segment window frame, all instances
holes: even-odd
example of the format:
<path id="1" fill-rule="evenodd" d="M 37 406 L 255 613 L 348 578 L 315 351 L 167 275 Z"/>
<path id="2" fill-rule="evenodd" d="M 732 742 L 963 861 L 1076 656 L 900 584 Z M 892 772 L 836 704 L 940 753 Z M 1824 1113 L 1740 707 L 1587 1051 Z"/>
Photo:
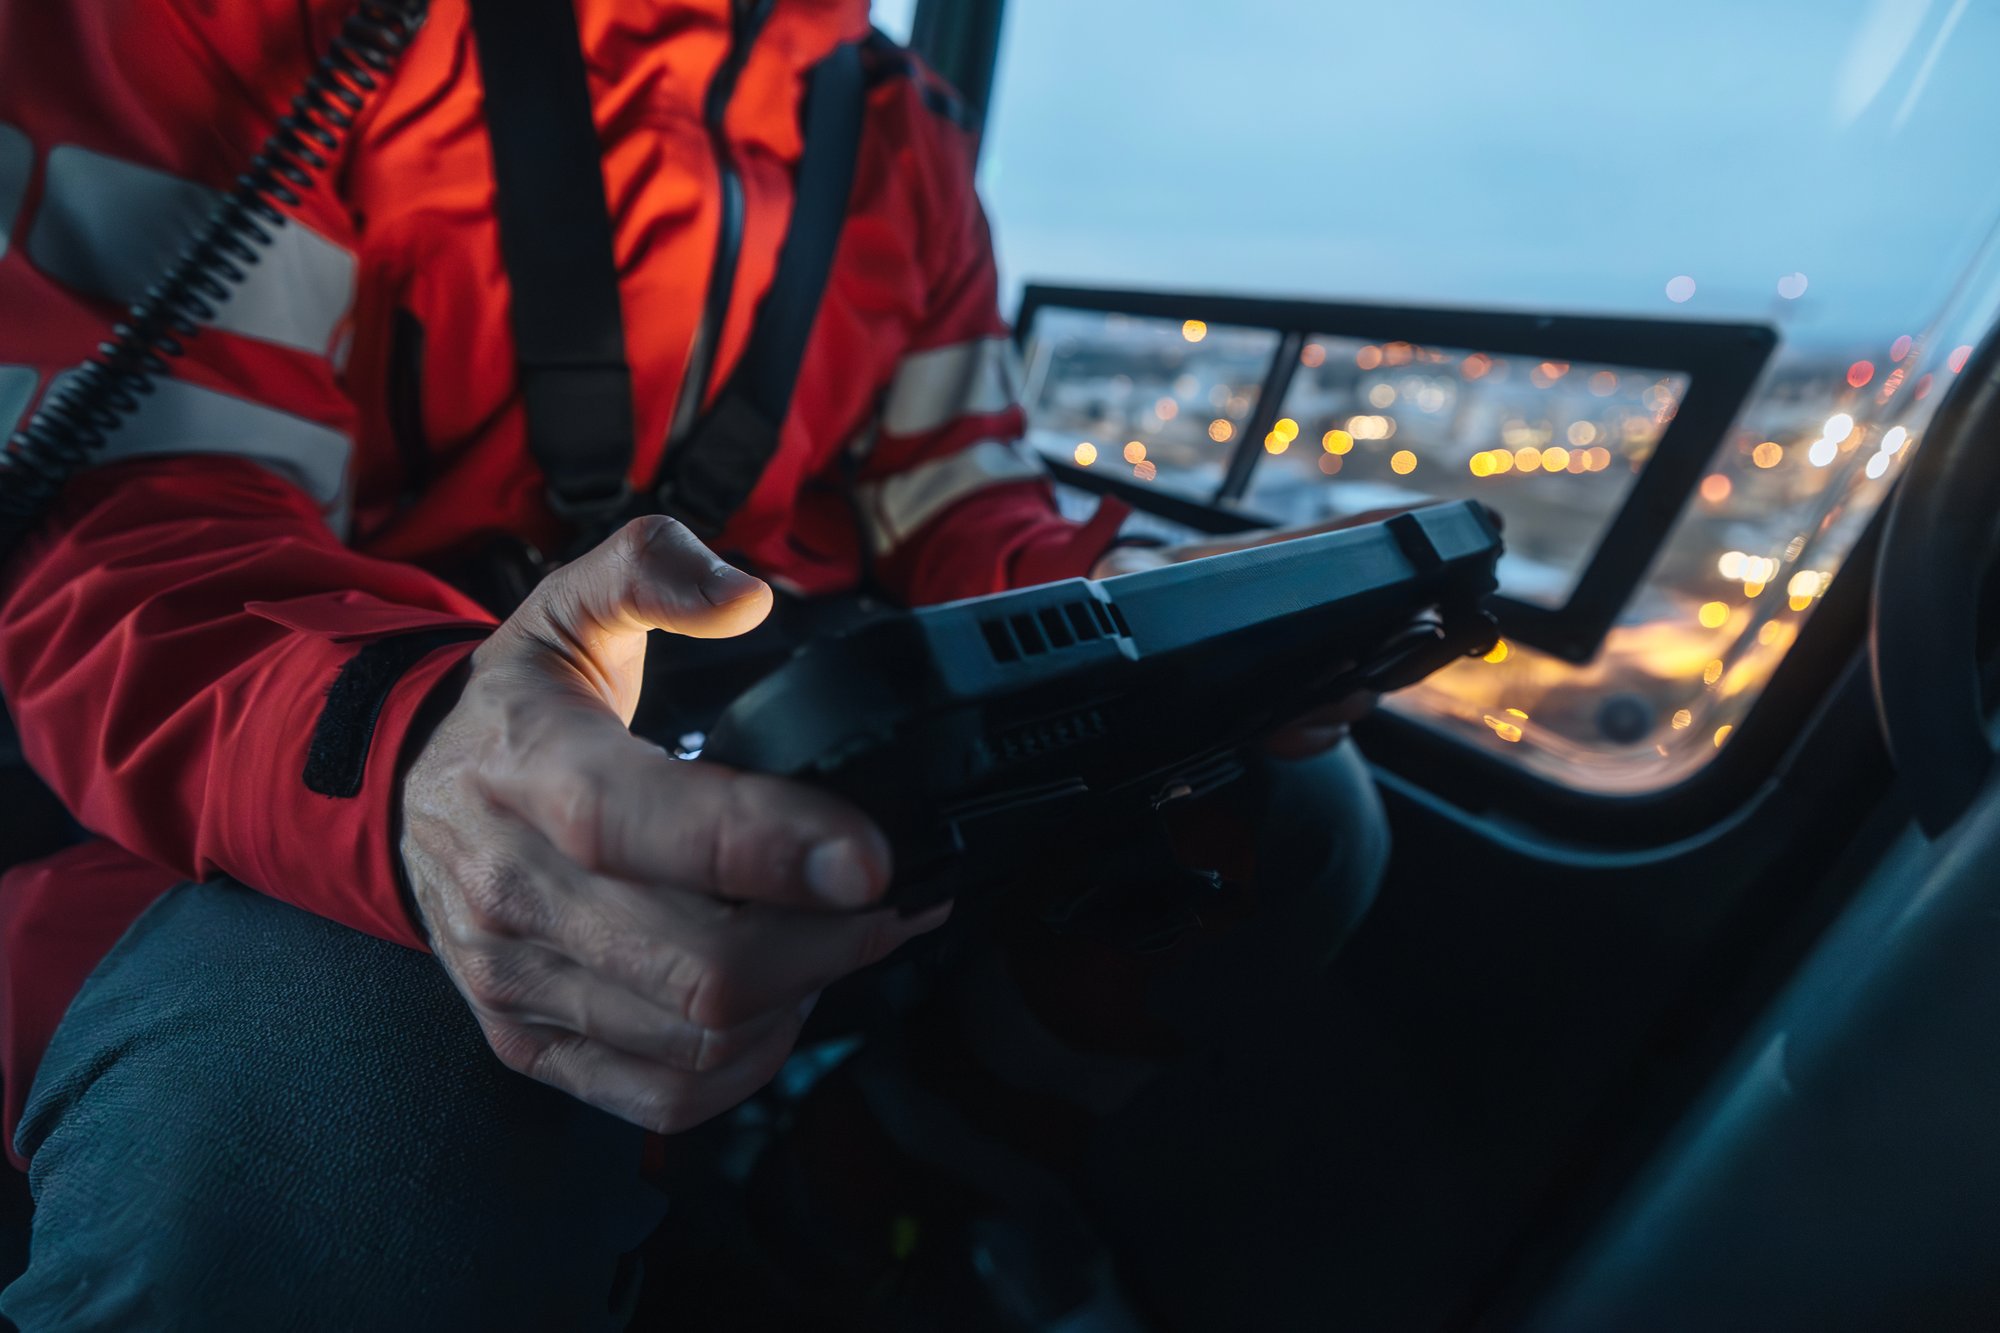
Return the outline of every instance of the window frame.
<path id="1" fill-rule="evenodd" d="M 1085 490 L 1116 495 L 1143 510 L 1206 532 L 1223 533 L 1273 525 L 1238 506 L 1265 454 L 1260 443 L 1279 418 L 1308 338 L 1321 335 L 1444 346 L 1511 356 L 1636 367 L 1685 374 L 1689 386 L 1673 418 L 1592 550 L 1564 606 L 1554 608 L 1501 595 L 1493 601 L 1508 636 L 1575 665 L 1590 661 L 1643 580 L 1778 345 L 1778 333 L 1765 324 L 1352 304 L 1307 300 L 1031 284 L 1025 287 L 1015 322 L 1015 338 L 1024 351 L 1043 310 L 1073 310 L 1240 327 L 1279 334 L 1272 361 L 1231 452 L 1223 481 L 1207 500 L 1164 496 L 1160 491 L 1053 459 L 1045 460 L 1060 481 Z"/>
<path id="2" fill-rule="evenodd" d="M 1893 489 L 1867 523 L 1828 590 L 1726 744 L 1701 769 L 1678 782 L 1648 792 L 1604 794 L 1567 786 L 1421 720 L 1381 708 L 1354 728 L 1372 764 L 1416 790 L 1449 804 L 1463 818 L 1498 836 L 1503 829 L 1538 835 L 1539 845 L 1577 847 L 1615 869 L 1615 853 L 1650 855 L 1670 846 L 1715 837 L 1756 814 L 1761 799 L 1779 782 L 1824 714 L 1871 692 L 1865 643 L 1881 533 L 1894 497 Z"/>
<path id="3" fill-rule="evenodd" d="M 934 68 L 962 96 L 973 124 L 983 126 L 991 102 L 1004 32 L 1005 0 L 918 0 L 913 12 L 908 46 Z M 983 134 L 976 150 L 983 151 Z"/>
<path id="4" fill-rule="evenodd" d="M 1865 644 L 1870 596 L 1883 526 L 1893 501 L 1893 490 L 1865 526 L 1828 591 L 1724 748 L 1695 774 L 1653 792 L 1601 794 L 1566 786 L 1416 718 L 1381 709 L 1355 727 L 1374 766 L 1411 799 L 1441 802 L 1494 838 L 1529 835 L 1547 852 L 1561 845 L 1609 867 L 1630 855 L 1650 856 L 1664 847 L 1719 835 L 1755 812 L 1760 796 L 1778 780 L 1818 716 L 1867 686 Z M 1222 534 L 1269 525 L 1254 514 L 1165 492 L 1116 476 L 1044 458 L 1058 483 L 1125 499 L 1136 508 L 1201 531 Z M 1328 304 L 1206 296 L 1177 297 L 1138 293 L 1091 293 L 1113 297 L 1147 296 L 1142 309 L 1109 311 L 1258 326 L 1243 315 L 1270 306 L 1299 305 L 1318 317 Z M 1045 285 L 1028 287 L 1014 332 L 1024 346 L 1037 309 L 1063 307 L 1083 290 Z M 1524 321 L 1529 330 L 1561 323 L 1588 328 L 1646 321 L 1494 313 L 1476 318 Z M 1388 307 L 1330 307 L 1382 315 L 1393 336 L 1407 337 L 1418 316 L 1455 313 Z M 1617 361 L 1598 346 L 1583 344 L 1571 359 Z M 1723 421 L 1706 453 L 1690 445 L 1684 450 L 1704 465 L 1729 421 Z M 1449 330 L 1427 341 L 1447 343 L 1466 334 Z M 1680 509 L 1669 507 L 1660 540 Z M 1696 483 L 1690 482 L 1678 499 L 1685 505 Z M 1605 531 L 1608 542 L 1619 524 L 1616 517 Z"/>

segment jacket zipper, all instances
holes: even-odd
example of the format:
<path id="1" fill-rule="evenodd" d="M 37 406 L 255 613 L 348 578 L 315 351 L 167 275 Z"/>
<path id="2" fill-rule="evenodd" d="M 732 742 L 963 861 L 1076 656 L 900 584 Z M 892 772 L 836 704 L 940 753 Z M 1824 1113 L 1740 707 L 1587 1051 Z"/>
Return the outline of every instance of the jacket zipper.
<path id="1" fill-rule="evenodd" d="M 704 103 L 704 117 L 716 163 L 721 196 L 721 218 L 714 260 L 701 319 L 691 342 L 684 377 L 667 439 L 670 449 L 686 438 L 700 417 L 715 358 L 716 346 L 731 303 L 741 247 L 745 207 L 744 189 L 725 132 L 726 111 L 755 39 L 775 0 L 735 0 L 732 6 L 730 46 L 707 91 Z"/>

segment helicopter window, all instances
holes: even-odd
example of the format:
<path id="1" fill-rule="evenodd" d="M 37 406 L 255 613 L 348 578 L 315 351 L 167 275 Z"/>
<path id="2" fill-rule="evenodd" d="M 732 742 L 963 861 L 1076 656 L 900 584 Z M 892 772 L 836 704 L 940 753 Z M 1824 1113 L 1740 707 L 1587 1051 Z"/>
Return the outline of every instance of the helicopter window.
<path id="1" fill-rule="evenodd" d="M 870 20 L 873 25 L 898 42 L 907 42 L 911 34 L 917 0 L 873 0 L 870 7 Z"/>
<path id="2" fill-rule="evenodd" d="M 1084 468 L 1115 470 L 1190 498 L 1211 499 L 1220 491 L 1280 342 L 1278 332 L 1131 314 L 1054 308 L 1035 321 L 1027 356 L 1023 401 L 1031 407 L 1029 441 L 1046 454 Z"/>
<path id="3" fill-rule="evenodd" d="M 1474 350 L 1426 347 L 1393 340 L 1387 345 L 1321 334 L 1301 346 L 1301 371 L 1294 378 L 1244 497 L 1245 506 L 1290 525 L 1433 500 L 1478 499 L 1507 513 L 1513 535 L 1500 573 L 1510 596 L 1560 607 L 1572 593 L 1595 544 L 1564 536 L 1576 530 L 1601 535 L 1657 445 L 1687 389 L 1687 376 L 1662 370 L 1493 355 Z"/>
<path id="4" fill-rule="evenodd" d="M 1070 469 L 1093 454 L 1094 488 L 1199 502 L 1161 505 L 1148 523 L 1163 533 L 1226 530 L 1229 512 L 1290 523 L 1433 497 L 1485 499 L 1509 519 L 1506 591 L 1524 610 L 1556 605 L 1609 554 L 1635 570 L 1586 655 L 1535 646 L 1525 633 L 1392 699 L 1390 707 L 1560 783 L 1605 794 L 1655 791 L 1692 777 L 1730 741 L 1832 582 L 2000 304 L 2000 178 L 1967 170 L 2000 103 L 1980 55 L 2000 39 L 2000 13 L 1962 4 L 1733 5 L 1693 0 L 1666 16 L 1622 7 L 1438 5 L 1328 8 L 1297 0 L 1234 8 L 1171 0 L 1145 10 L 1010 0 L 982 174 L 1011 300 L 1032 284 L 1431 308 L 1766 327 L 1779 340 L 1753 391 L 1709 432 L 1660 530 L 1640 543 L 1614 517 L 1690 387 L 1684 366 L 1585 347 L 1550 365 L 1468 341 L 1408 340 L 1413 359 L 1389 365 L 1395 335 L 1316 329 L 1255 364 L 1257 322 L 1188 324 L 1203 305 L 1025 310 L 1032 439 Z M 1283 396 L 1257 412 L 1257 392 L 1286 359 Z M 1548 410 L 1528 411 L 1513 395 L 1540 377 Z"/>

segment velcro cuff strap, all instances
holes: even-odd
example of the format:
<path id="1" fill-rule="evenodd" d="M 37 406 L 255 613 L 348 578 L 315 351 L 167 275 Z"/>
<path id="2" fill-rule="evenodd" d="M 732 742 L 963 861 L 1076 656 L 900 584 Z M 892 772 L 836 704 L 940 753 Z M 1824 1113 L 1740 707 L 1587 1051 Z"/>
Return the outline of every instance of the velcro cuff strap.
<path id="1" fill-rule="evenodd" d="M 310 743 L 303 778 L 308 790 L 327 797 L 352 798 L 360 793 L 376 726 L 391 691 L 411 667 L 435 650 L 456 643 L 485 638 L 491 629 L 462 626 L 385 638 L 366 645 L 345 663 L 329 689 Z"/>

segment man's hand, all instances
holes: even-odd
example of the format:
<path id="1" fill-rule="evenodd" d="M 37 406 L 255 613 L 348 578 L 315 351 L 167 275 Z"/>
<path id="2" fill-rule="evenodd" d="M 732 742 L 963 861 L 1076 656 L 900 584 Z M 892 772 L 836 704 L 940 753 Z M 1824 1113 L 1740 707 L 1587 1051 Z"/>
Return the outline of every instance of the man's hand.
<path id="1" fill-rule="evenodd" d="M 1264 738 L 1266 752 L 1280 759 L 1300 760 L 1310 758 L 1333 749 L 1347 739 L 1352 725 L 1372 712 L 1380 696 L 1371 692 L 1363 692 L 1314 710 L 1293 720 Z"/>
<path id="2" fill-rule="evenodd" d="M 755 627 L 771 610 L 769 587 L 720 561 L 678 523 L 659 517 L 636 520 L 596 550 L 552 574 L 475 655 L 463 694 L 420 752 L 403 781 L 402 859 L 430 941 L 504 1064 L 630 1121 L 660 1133 L 686 1129 L 739 1103 L 769 1080 L 787 1056 L 819 990 L 944 922 L 948 908 L 904 920 L 876 905 L 890 878 L 890 853 L 883 835 L 855 808 L 802 785 L 676 759 L 630 733 L 651 628 L 696 637 L 730 637 Z"/>

